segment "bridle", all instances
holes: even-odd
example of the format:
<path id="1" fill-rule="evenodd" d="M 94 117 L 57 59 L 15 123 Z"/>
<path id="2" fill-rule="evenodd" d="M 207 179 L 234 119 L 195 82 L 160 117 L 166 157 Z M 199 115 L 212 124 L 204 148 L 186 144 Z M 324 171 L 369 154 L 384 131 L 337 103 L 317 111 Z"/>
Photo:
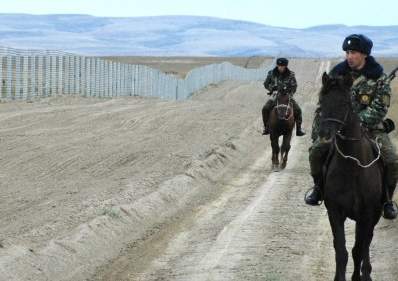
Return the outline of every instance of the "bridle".
<path id="1" fill-rule="evenodd" d="M 359 141 L 361 139 L 355 138 L 347 137 L 341 133 L 341 131 L 346 125 L 349 114 L 349 109 L 348 109 L 345 114 L 344 119 L 342 120 L 335 118 L 325 118 L 321 120 L 322 123 L 331 122 L 337 123 L 341 125 L 337 131 L 336 134 L 340 139 L 345 140 L 355 141 Z"/>
<path id="2" fill-rule="evenodd" d="M 286 104 L 279 104 L 279 95 L 282 95 L 278 92 L 276 100 L 277 103 L 275 107 L 278 112 L 278 108 L 285 108 L 286 111 L 283 117 L 279 117 L 279 113 L 278 116 L 278 118 L 281 120 L 286 120 L 286 121 L 290 119 L 292 117 L 290 116 L 289 115 L 290 104 L 291 98 L 289 94 L 288 95 L 288 103 Z"/>
<path id="3" fill-rule="evenodd" d="M 337 141 L 337 137 L 343 140 L 348 141 L 358 141 L 361 139 L 347 137 L 342 134 L 341 131 L 346 125 L 349 113 L 349 109 L 348 109 L 345 114 L 344 120 L 343 121 L 339 119 L 333 118 L 325 118 L 320 121 L 324 123 L 329 122 L 333 122 L 337 123 L 341 125 L 339 129 L 338 129 L 336 133 L 336 137 L 333 137 L 334 146 L 339 154 L 341 156 L 345 159 L 349 159 L 354 161 L 359 167 L 364 168 L 368 168 L 370 167 L 380 159 L 381 155 L 381 151 L 380 146 L 378 142 L 379 137 L 376 137 L 376 140 L 372 140 L 372 139 L 368 137 L 369 141 L 373 142 L 376 146 L 378 151 L 377 154 L 376 158 L 371 161 L 367 164 L 362 164 L 359 159 L 353 156 L 344 154 L 340 148 L 339 147 Z"/>

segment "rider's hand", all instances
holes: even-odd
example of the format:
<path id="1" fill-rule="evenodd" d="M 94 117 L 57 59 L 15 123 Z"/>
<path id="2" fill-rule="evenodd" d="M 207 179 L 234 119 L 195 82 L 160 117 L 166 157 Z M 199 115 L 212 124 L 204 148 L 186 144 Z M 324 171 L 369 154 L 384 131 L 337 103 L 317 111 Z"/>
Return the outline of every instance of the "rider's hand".
<path id="1" fill-rule="evenodd" d="M 387 134 L 391 132 L 395 129 L 395 125 L 393 121 L 390 119 L 388 118 L 383 121 L 383 125 L 384 129 Z"/>

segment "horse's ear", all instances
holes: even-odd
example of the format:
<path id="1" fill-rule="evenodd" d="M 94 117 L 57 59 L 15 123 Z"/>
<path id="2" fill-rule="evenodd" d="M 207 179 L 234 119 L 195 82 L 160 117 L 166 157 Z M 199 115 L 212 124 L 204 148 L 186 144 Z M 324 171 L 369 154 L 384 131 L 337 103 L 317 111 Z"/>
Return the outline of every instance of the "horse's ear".
<path id="1" fill-rule="evenodd" d="M 351 74 L 350 73 L 346 73 L 343 78 L 344 84 L 347 88 L 351 88 L 351 87 L 353 84 L 353 78 Z"/>
<path id="2" fill-rule="evenodd" d="M 325 72 L 324 72 L 322 76 L 322 85 L 324 86 L 328 84 L 326 83 L 328 83 L 330 79 L 329 75 Z"/>

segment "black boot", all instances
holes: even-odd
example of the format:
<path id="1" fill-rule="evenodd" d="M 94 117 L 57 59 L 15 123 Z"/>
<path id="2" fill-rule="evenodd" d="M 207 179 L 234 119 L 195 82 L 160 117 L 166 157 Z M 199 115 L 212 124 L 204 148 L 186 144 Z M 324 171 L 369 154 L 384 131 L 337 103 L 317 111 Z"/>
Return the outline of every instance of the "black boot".
<path id="1" fill-rule="evenodd" d="M 268 124 L 269 115 L 272 110 L 274 106 L 274 104 L 273 100 L 269 99 L 262 109 L 262 116 L 264 127 L 264 129 L 262 135 L 266 135 L 270 134 L 270 130 Z"/>
<path id="2" fill-rule="evenodd" d="M 314 185 L 310 194 L 306 194 L 305 199 L 305 203 L 312 206 L 317 206 L 321 204 L 322 202 L 321 180 L 321 177 L 318 177 L 314 176 Z"/>
<path id="3" fill-rule="evenodd" d="M 383 217 L 386 219 L 392 220 L 396 218 L 397 218 L 398 214 L 398 210 L 397 209 L 396 204 L 391 201 L 389 201 L 385 203 L 383 207 Z"/>
<path id="4" fill-rule="evenodd" d="M 302 113 L 301 109 L 296 101 L 293 98 L 292 102 L 293 104 L 294 116 L 296 123 L 296 136 L 304 136 L 306 133 L 302 130 L 301 126 L 302 122 Z"/>
<path id="5" fill-rule="evenodd" d="M 296 128 L 296 136 L 304 136 L 306 133 L 302 130 L 301 125 L 301 123 L 297 123 Z"/>
<path id="6" fill-rule="evenodd" d="M 297 112 L 296 113 L 297 116 L 295 116 L 296 124 L 296 136 L 304 136 L 306 133 L 302 130 L 301 125 L 302 125 L 302 121 L 301 110 Z"/>
<path id="7" fill-rule="evenodd" d="M 264 128 L 262 135 L 266 135 L 270 134 L 270 132 L 268 124 L 268 119 L 269 115 L 268 110 L 264 105 L 264 107 L 262 111 L 262 116 L 263 120 Z"/>
<path id="8" fill-rule="evenodd" d="M 397 205 L 392 199 L 394 196 L 394 192 L 396 188 L 397 182 L 395 174 L 396 165 L 390 165 L 392 164 L 385 166 L 385 182 L 387 183 L 387 187 L 385 187 L 386 191 L 386 200 L 383 206 L 383 217 L 386 219 L 392 220 L 397 218 L 398 214 Z"/>

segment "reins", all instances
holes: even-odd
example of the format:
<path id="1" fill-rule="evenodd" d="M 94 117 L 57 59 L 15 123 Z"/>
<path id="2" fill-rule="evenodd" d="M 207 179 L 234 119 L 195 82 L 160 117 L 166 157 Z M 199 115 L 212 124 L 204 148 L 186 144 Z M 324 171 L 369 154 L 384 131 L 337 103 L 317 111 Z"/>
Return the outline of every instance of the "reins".
<path id="1" fill-rule="evenodd" d="M 337 143 L 337 138 L 334 138 L 334 144 L 337 151 L 344 159 L 349 159 L 354 161 L 359 167 L 364 168 L 368 168 L 370 167 L 379 160 L 381 155 L 381 151 L 380 146 L 378 142 L 378 138 L 377 136 L 375 141 L 369 138 L 369 140 L 375 144 L 377 148 L 377 157 L 367 164 L 362 164 L 359 159 L 356 158 L 356 157 L 344 154 L 339 147 Z"/>
<path id="2" fill-rule="evenodd" d="M 285 116 L 281 118 L 279 118 L 279 114 L 278 113 L 278 118 L 281 120 L 286 120 L 286 121 L 290 119 L 291 117 L 292 116 L 288 116 L 289 111 L 290 107 L 290 102 L 291 98 L 289 94 L 288 99 L 288 103 L 286 104 L 279 104 L 279 100 L 278 98 L 276 99 L 277 103 L 278 104 L 274 107 L 278 110 L 278 108 L 286 108 L 286 113 L 284 114 Z"/>
<path id="3" fill-rule="evenodd" d="M 353 138 L 347 137 L 343 135 L 340 133 L 341 129 L 336 133 L 336 137 L 334 137 L 334 145 L 336 149 L 340 156 L 341 156 L 345 159 L 349 159 L 355 162 L 359 167 L 364 168 L 368 168 L 370 167 L 379 160 L 381 155 L 381 151 L 380 146 L 378 142 L 378 138 L 377 136 L 375 141 L 370 138 L 368 138 L 369 141 L 374 143 L 376 145 L 377 149 L 377 157 L 367 164 L 362 164 L 360 160 L 357 158 L 353 156 L 344 154 L 337 144 L 337 137 L 343 140 L 348 141 L 358 141 L 361 139 L 357 138 Z M 344 121 L 338 120 L 340 119 L 330 118 L 326 118 L 321 121 L 323 122 L 334 122 L 342 125 L 342 127 L 346 125 L 346 121 L 347 121 L 349 111 L 347 110 L 346 115 L 345 113 Z"/>

